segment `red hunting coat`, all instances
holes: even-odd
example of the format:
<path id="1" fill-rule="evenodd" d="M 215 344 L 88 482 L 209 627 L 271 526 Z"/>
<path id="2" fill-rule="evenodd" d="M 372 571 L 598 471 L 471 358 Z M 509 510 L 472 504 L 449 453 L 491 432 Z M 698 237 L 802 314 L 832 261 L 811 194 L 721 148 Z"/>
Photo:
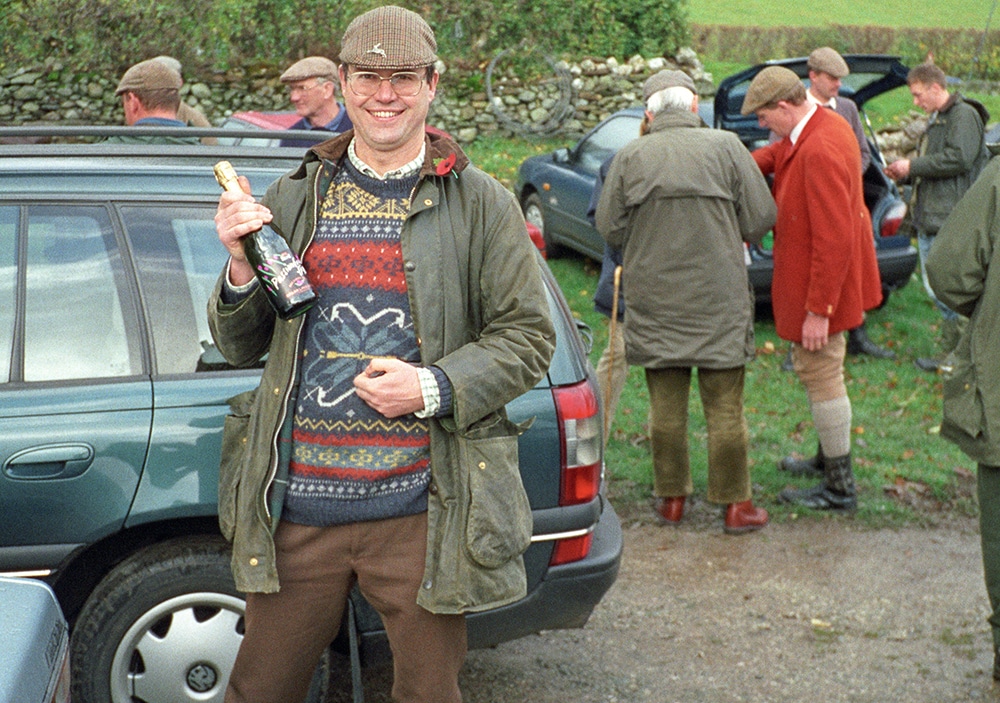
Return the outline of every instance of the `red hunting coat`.
<path id="1" fill-rule="evenodd" d="M 794 145 L 786 138 L 755 151 L 752 155 L 763 173 L 775 175 L 773 191 L 778 213 L 774 233 L 774 272 L 772 286 L 772 307 L 777 333 L 782 339 L 801 343 L 803 325 L 807 311 L 830 318 L 830 334 L 854 328 L 861 324 L 864 311 L 876 307 L 882 297 L 870 216 L 864 201 L 859 152 L 855 135 L 845 120 L 831 111 L 820 108 L 813 114 Z"/>

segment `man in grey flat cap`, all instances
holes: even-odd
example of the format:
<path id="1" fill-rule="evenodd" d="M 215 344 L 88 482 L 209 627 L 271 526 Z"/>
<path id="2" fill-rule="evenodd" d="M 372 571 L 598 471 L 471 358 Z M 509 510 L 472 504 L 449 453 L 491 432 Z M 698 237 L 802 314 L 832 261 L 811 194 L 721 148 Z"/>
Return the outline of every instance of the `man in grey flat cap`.
<path id="1" fill-rule="evenodd" d="M 622 251 L 627 317 L 624 333 L 627 363 L 644 367 L 650 398 L 650 421 L 654 474 L 654 508 L 660 521 L 674 525 L 681 520 L 686 498 L 693 490 L 688 454 L 688 401 L 692 372 L 695 367 L 708 430 L 708 501 L 725 506 L 724 530 L 732 534 L 760 529 L 768 523 L 767 511 L 753 506 L 747 455 L 748 434 L 743 409 L 745 366 L 754 356 L 754 308 L 745 262 L 745 243 L 758 243 L 775 222 L 775 206 L 767 184 L 744 146 L 733 133 L 706 128 L 698 115 L 698 99 L 692 79 L 683 71 L 662 71 L 647 79 L 643 91 L 649 133 L 623 147 L 611 162 L 596 210 L 596 227 L 609 245 Z"/>
<path id="2" fill-rule="evenodd" d="M 844 119 L 808 101 L 804 86 L 796 74 L 781 66 L 769 66 L 756 75 L 746 92 L 741 114 L 755 114 L 761 126 L 775 132 L 781 139 L 751 154 L 764 175 L 773 175 L 778 217 L 774 229 L 774 269 L 772 287 L 772 309 L 778 336 L 791 342 L 793 367 L 806 390 L 820 446 L 814 463 L 823 474 L 824 481 L 813 488 L 783 491 L 778 498 L 816 509 L 850 510 L 856 507 L 856 491 L 851 460 L 851 407 L 844 381 L 845 331 L 861 325 L 865 311 L 878 306 L 882 296 L 868 209 L 864 201 L 859 149 L 852 131 Z"/>
<path id="3" fill-rule="evenodd" d="M 151 59 L 134 65 L 125 72 L 116 89 L 116 95 L 120 97 L 124 111 L 125 123 L 130 126 L 143 127 L 187 127 L 185 123 L 176 118 L 180 99 L 180 89 L 182 85 L 180 74 L 160 61 Z M 123 136 L 111 136 L 105 141 L 115 143 L 199 143 L 198 137 L 167 136 Z"/>
<path id="4" fill-rule="evenodd" d="M 280 80 L 286 87 L 291 102 L 300 119 L 288 129 L 301 130 L 320 130 L 335 133 L 345 132 L 353 126 L 344 106 L 336 100 L 337 67 L 332 60 L 319 56 L 310 56 L 293 64 L 281 75 Z M 310 146 L 311 142 L 285 139 L 280 142 L 280 146 Z"/>
<path id="5" fill-rule="evenodd" d="M 523 555 L 533 535 L 531 509 L 518 471 L 517 436 L 523 430 L 505 418 L 504 405 L 535 385 L 547 371 L 556 341 L 537 256 L 513 193 L 474 166 L 449 137 L 426 133 L 426 118 L 438 81 L 435 33 L 417 13 L 388 5 L 356 17 L 343 36 L 339 74 L 346 108 L 355 128 L 307 150 L 298 170 L 274 182 L 259 205 L 248 193 L 222 194 L 216 218 L 218 236 L 231 255 L 209 303 L 209 324 L 219 349 L 232 364 L 245 367 L 266 356 L 260 390 L 238 401 L 246 426 L 227 425 L 219 496 L 223 533 L 233 541 L 233 572 L 238 589 L 247 593 L 245 634 L 224 696 L 227 703 L 290 703 L 303 700 L 320 655 L 337 634 L 349 592 L 355 583 L 382 618 L 393 654 L 393 699 L 410 703 L 460 703 L 458 676 L 467 648 L 465 613 L 501 607 L 527 595 Z M 270 221 L 302 259 L 319 302 L 306 313 L 290 321 L 277 320 L 246 259 L 241 238 Z"/>

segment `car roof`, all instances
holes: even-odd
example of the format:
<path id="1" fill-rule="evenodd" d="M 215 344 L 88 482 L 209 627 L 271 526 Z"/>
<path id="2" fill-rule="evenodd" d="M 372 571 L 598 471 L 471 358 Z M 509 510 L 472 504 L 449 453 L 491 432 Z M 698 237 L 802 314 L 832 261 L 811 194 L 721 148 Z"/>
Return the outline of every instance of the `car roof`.
<path id="1" fill-rule="evenodd" d="M 0 201 L 28 196 L 39 198 L 74 198 L 112 195 L 117 199 L 165 199 L 203 195 L 207 199 L 217 201 L 219 190 L 212 167 L 221 160 L 230 160 L 237 172 L 250 178 L 253 193 L 259 196 L 279 176 L 297 168 L 301 164 L 303 149 L 296 148 L 185 144 L 113 143 L 70 141 L 118 134 L 142 135 L 170 133 L 223 135 L 231 130 L 183 128 L 174 130 L 151 128 L 23 128 L 0 128 Z"/>

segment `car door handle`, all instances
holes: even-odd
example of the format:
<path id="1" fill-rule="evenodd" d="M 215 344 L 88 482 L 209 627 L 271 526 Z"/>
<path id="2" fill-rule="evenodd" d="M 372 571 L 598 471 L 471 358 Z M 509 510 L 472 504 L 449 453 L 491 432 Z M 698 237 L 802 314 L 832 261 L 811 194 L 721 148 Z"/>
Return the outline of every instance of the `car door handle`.
<path id="1" fill-rule="evenodd" d="M 95 453 L 91 445 L 83 443 L 66 443 L 45 445 L 22 450 L 9 457 L 3 465 L 3 472 L 7 477 L 17 480 L 61 479 L 71 478 L 81 475 L 91 466 Z"/>

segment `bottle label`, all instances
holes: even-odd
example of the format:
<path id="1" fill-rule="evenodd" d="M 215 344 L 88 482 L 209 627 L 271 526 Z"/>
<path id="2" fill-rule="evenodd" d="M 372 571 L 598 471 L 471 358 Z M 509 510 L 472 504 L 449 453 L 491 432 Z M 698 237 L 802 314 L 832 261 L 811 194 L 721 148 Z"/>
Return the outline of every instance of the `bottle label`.
<path id="1" fill-rule="evenodd" d="M 293 299 L 297 296 L 310 293 L 311 289 L 305 269 L 299 260 L 289 251 L 283 251 L 264 259 L 258 266 L 259 275 L 262 281 L 271 294 L 288 299 Z"/>

